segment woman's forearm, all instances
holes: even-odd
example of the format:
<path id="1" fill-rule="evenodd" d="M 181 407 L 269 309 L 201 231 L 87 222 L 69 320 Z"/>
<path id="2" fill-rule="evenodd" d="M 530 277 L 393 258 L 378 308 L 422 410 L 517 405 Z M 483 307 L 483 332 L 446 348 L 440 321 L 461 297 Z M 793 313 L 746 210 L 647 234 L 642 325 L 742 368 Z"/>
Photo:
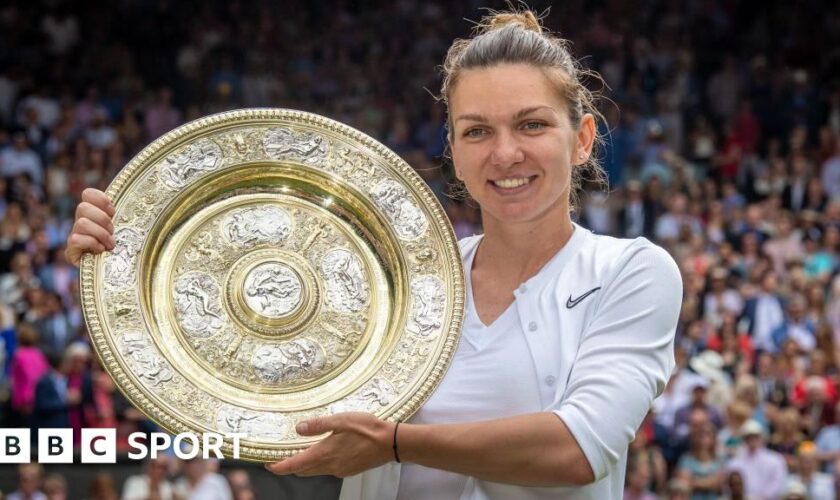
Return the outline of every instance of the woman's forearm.
<path id="1" fill-rule="evenodd" d="M 582 485 L 591 483 L 594 479 L 589 463 L 577 442 L 561 419 L 553 413 L 537 413 L 489 421 L 472 423 L 427 425 L 415 424 L 400 424 L 398 432 L 398 445 L 401 461 L 449 471 L 489 481 L 530 486 Z"/>

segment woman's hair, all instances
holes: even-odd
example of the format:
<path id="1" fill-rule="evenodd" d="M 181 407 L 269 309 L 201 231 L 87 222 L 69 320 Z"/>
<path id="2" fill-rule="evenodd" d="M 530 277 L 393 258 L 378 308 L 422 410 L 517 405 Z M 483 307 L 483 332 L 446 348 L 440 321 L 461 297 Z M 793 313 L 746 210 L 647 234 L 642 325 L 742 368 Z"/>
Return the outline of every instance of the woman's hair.
<path id="1" fill-rule="evenodd" d="M 577 130 L 584 115 L 588 113 L 594 116 L 596 121 L 604 121 L 603 116 L 596 106 L 596 94 L 585 86 L 584 79 L 591 78 L 604 83 L 595 71 L 583 69 L 568 49 L 569 42 L 544 30 L 538 17 L 530 10 L 512 10 L 504 12 L 495 12 L 485 18 L 475 27 L 473 38 L 456 40 L 449 49 L 442 67 L 443 80 L 440 98 L 449 109 L 450 100 L 462 72 L 467 70 L 493 67 L 502 64 L 528 64 L 542 70 L 564 102 L 573 128 Z M 577 205 L 579 193 L 585 181 L 593 182 L 602 187 L 607 187 L 607 178 L 599 163 L 597 152 L 604 139 L 596 132 L 596 138 L 592 153 L 586 162 L 573 168 L 570 195 L 570 206 L 573 210 Z M 450 143 L 453 137 L 451 117 L 447 117 Z"/>
<path id="2" fill-rule="evenodd" d="M 18 330 L 17 335 L 19 344 L 23 347 L 30 347 L 36 345 L 38 341 L 39 337 L 37 330 L 29 323 L 20 323 L 18 326 Z"/>

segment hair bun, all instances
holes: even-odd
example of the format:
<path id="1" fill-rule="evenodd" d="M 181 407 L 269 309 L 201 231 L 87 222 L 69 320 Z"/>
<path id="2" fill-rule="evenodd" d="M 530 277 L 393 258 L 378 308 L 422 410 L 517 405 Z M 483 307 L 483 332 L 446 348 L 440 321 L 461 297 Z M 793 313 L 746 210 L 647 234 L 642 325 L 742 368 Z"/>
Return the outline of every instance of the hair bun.
<path id="1" fill-rule="evenodd" d="M 543 29 L 537 16 L 530 10 L 525 10 L 517 12 L 498 12 L 484 18 L 479 26 L 479 32 L 484 33 L 502 28 L 508 26 L 520 26 L 527 30 L 542 33 Z"/>

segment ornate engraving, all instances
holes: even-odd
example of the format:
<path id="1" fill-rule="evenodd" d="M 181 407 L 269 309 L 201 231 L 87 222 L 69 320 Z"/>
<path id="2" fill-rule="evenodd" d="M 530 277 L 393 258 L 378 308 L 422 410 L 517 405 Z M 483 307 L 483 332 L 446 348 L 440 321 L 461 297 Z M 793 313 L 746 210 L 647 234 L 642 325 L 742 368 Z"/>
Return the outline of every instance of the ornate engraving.
<path id="1" fill-rule="evenodd" d="M 309 164 L 319 164 L 325 161 L 329 148 L 329 142 L 321 135 L 309 132 L 296 133 L 287 128 L 273 128 L 268 130 L 264 139 L 264 148 L 269 157 L 280 160 L 294 160 Z"/>
<path id="2" fill-rule="evenodd" d="M 212 232 L 205 230 L 200 232 L 185 252 L 186 259 L 190 261 L 200 261 L 203 263 L 214 263 L 221 260 L 221 256 L 216 245 L 217 240 L 214 237 Z"/>
<path id="3" fill-rule="evenodd" d="M 414 277 L 411 282 L 412 314 L 407 329 L 413 333 L 424 336 L 430 335 L 442 327 L 442 319 L 445 302 L 445 293 L 443 284 L 438 278 L 431 276 Z"/>
<path id="4" fill-rule="evenodd" d="M 215 140 L 221 146 L 226 161 L 251 161 L 264 158 L 264 153 L 261 146 L 263 135 L 262 130 L 248 129 L 246 130 L 240 130 L 219 136 Z"/>
<path id="5" fill-rule="evenodd" d="M 254 311 L 271 318 L 283 317 L 294 310 L 300 305 L 301 299 L 302 285 L 299 277 L 290 267 L 284 264 L 275 262 L 267 262 L 257 266 L 249 272 L 245 279 L 244 286 L 244 299 L 247 305 Z"/>
<path id="6" fill-rule="evenodd" d="M 362 411 L 375 413 L 377 410 L 382 409 L 391 404 L 395 397 L 397 392 L 390 382 L 382 378 L 374 378 L 355 393 L 349 396 L 342 401 L 336 402 L 329 406 L 331 413 L 336 413 L 352 411 Z"/>
<path id="7" fill-rule="evenodd" d="M 222 155 L 221 150 L 216 143 L 208 139 L 200 139 L 180 151 L 165 158 L 159 172 L 159 177 L 164 184 L 171 189 L 176 190 L 183 188 L 196 177 L 217 168 Z"/>
<path id="8" fill-rule="evenodd" d="M 321 275 L 326 283 L 326 300 L 332 309 L 341 312 L 358 312 L 365 308 L 369 299 L 369 289 L 365 273 L 357 257 L 345 249 L 336 249 L 329 252 L 323 257 L 320 268 Z"/>
<path id="9" fill-rule="evenodd" d="M 292 220 L 286 211 L 276 206 L 257 206 L 234 211 L 227 216 L 223 224 L 224 233 L 230 242 L 242 247 L 249 247 L 259 244 L 268 244 L 279 245 L 288 237 L 292 230 Z"/>
<path id="10" fill-rule="evenodd" d="M 371 193 L 372 199 L 377 206 L 384 211 L 387 218 L 391 222 L 398 237 L 404 240 L 412 240 L 420 237 L 426 230 L 428 222 L 423 212 L 409 196 L 404 187 L 394 180 L 386 179 L 375 186 Z"/>
<path id="11" fill-rule="evenodd" d="M 209 394 L 198 389 L 181 377 L 177 375 L 161 386 L 158 391 L 163 397 L 171 402 L 175 408 L 188 414 L 200 421 L 211 426 L 215 423 L 213 417 L 221 404 L 219 400 Z"/>
<path id="12" fill-rule="evenodd" d="M 219 410 L 216 417 L 217 426 L 225 432 L 232 433 L 242 433 L 246 434 L 245 440 L 279 440 L 284 438 L 288 435 L 291 428 L 291 421 L 286 417 L 280 414 L 248 410 L 224 404 Z"/>
<path id="13" fill-rule="evenodd" d="M 142 245 L 143 238 L 137 230 L 129 227 L 125 227 L 117 230 L 114 234 L 116 244 L 114 250 L 105 257 L 104 270 L 104 280 L 106 285 L 112 289 L 122 289 L 133 286 L 135 281 L 135 271 L 136 257 Z"/>
<path id="14" fill-rule="evenodd" d="M 133 369 L 135 375 L 153 386 L 157 386 L 172 379 L 173 375 L 168 363 L 161 359 L 157 352 L 152 346 L 149 338 L 145 333 L 138 331 L 126 331 L 121 338 L 121 352 Z"/>
<path id="15" fill-rule="evenodd" d="M 376 168 L 369 157 L 350 147 L 344 146 L 338 148 L 332 164 L 344 175 L 348 177 L 358 178 L 361 177 L 372 178 L 376 172 Z"/>
<path id="16" fill-rule="evenodd" d="M 219 286 L 210 275 L 202 272 L 194 271 L 181 276 L 176 280 L 174 298 L 176 314 L 180 324 L 188 333 L 201 337 L 205 337 L 217 332 L 224 324 L 223 315 L 219 303 Z"/>
<path id="17" fill-rule="evenodd" d="M 421 365 L 425 364 L 432 352 L 431 346 L 436 336 L 422 337 L 424 336 L 416 336 L 409 341 L 405 340 L 401 341 L 398 347 L 383 368 L 382 372 L 394 385 L 397 389 L 402 390 L 407 384 L 411 380 L 417 375 L 418 369 Z"/>
<path id="18" fill-rule="evenodd" d="M 324 354 L 320 346 L 308 339 L 297 339 L 286 344 L 280 345 L 264 345 L 255 350 L 252 360 L 254 371 L 263 382 L 272 384 L 283 383 L 295 383 L 312 377 L 320 372 L 325 362 Z"/>

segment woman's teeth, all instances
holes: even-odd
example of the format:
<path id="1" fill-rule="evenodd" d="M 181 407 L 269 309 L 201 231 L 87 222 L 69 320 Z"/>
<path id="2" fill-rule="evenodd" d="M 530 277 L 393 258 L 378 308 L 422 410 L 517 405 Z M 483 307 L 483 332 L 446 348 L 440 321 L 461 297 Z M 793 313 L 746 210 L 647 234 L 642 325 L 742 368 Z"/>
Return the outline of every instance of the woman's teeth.
<path id="1" fill-rule="evenodd" d="M 493 182 L 496 186 L 507 189 L 515 188 L 529 183 L 531 179 L 529 178 L 515 178 L 511 179 L 507 179 L 495 180 Z"/>

